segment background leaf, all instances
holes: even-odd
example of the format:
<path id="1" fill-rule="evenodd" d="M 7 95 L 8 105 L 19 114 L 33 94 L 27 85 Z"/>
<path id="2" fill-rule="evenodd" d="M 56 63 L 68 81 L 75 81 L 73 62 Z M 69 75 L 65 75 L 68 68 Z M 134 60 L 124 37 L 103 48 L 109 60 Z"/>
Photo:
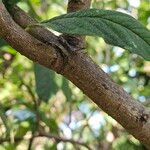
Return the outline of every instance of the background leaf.
<path id="1" fill-rule="evenodd" d="M 55 30 L 59 32 L 70 34 L 87 35 L 95 36 L 99 36 L 103 37 L 106 42 L 107 43 L 112 45 L 121 47 L 130 51 L 133 53 L 139 54 L 147 60 L 150 60 L 150 31 L 149 31 L 141 24 L 135 19 L 132 17 L 126 14 L 121 13 L 116 11 L 105 10 L 91 9 L 87 9 L 89 10 L 84 10 L 59 16 L 43 22 L 42 24 Z"/>
<path id="2" fill-rule="evenodd" d="M 4 4 L 9 8 L 9 7 L 14 5 L 21 1 L 22 0 L 3 0 Z"/>
<path id="3" fill-rule="evenodd" d="M 35 64 L 35 73 L 36 87 L 36 91 L 38 95 L 40 100 L 48 101 L 50 97 L 54 94 L 56 94 L 56 93 L 58 89 L 58 87 L 55 81 L 54 80 L 55 73 L 52 71 L 46 68 L 45 67 L 38 64 Z"/>
<path id="4" fill-rule="evenodd" d="M 0 38 L 0 47 L 4 46 L 8 45 L 7 44 L 4 40 Z"/>
<path id="5" fill-rule="evenodd" d="M 47 126 L 50 130 L 51 133 L 54 134 L 59 134 L 59 128 L 55 119 L 50 116 L 51 117 L 47 117 L 45 114 L 45 112 L 41 111 L 40 110 L 40 115 L 41 119 Z"/>
<path id="6" fill-rule="evenodd" d="M 62 89 L 63 92 L 66 97 L 67 101 L 71 100 L 72 98 L 72 91 L 70 87 L 69 86 L 69 81 L 67 79 L 63 78 L 62 85 L 61 89 Z"/>

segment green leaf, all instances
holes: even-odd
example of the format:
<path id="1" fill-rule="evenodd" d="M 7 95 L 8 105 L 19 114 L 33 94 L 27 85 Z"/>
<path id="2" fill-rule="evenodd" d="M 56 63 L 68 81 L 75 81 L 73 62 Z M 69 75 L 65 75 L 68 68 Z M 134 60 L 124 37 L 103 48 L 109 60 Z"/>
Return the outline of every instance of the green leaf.
<path id="1" fill-rule="evenodd" d="M 61 89 L 62 89 L 63 92 L 66 97 L 67 101 L 71 100 L 72 95 L 72 91 L 70 87 L 69 86 L 69 81 L 67 79 L 63 78 L 62 85 Z"/>
<path id="2" fill-rule="evenodd" d="M 140 55 L 146 59 L 146 60 L 150 60 L 150 31 L 143 26 L 142 24 L 132 17 L 126 14 L 124 14 L 120 12 L 107 10 L 89 9 L 88 10 L 84 10 L 76 12 L 70 13 L 53 18 L 47 21 L 42 22 L 41 24 L 47 27 L 49 27 L 59 32 L 69 34 L 85 35 L 94 36 L 99 36 L 103 37 L 106 42 L 107 43 L 112 45 L 121 47 L 139 55 Z"/>
<path id="3" fill-rule="evenodd" d="M 0 38 L 0 47 L 4 46 L 8 45 L 7 44 L 4 40 Z"/>
<path id="4" fill-rule="evenodd" d="M 25 121 L 24 121 L 20 123 L 15 134 L 16 137 L 23 137 L 29 130 L 30 132 L 30 126 L 29 122 Z"/>
<path id="5" fill-rule="evenodd" d="M 40 112 L 40 116 L 41 120 L 45 123 L 47 127 L 49 127 L 50 130 L 52 134 L 58 134 L 59 132 L 59 128 L 57 124 L 56 119 L 51 117 L 47 117 L 45 114 L 45 112 L 41 111 Z"/>
<path id="6" fill-rule="evenodd" d="M 36 87 L 36 91 L 38 95 L 40 100 L 48 101 L 52 95 L 56 94 L 57 90 L 58 92 L 58 87 L 54 79 L 55 79 L 55 73 L 52 71 L 46 68 L 45 67 L 38 64 L 35 64 L 35 73 Z"/>

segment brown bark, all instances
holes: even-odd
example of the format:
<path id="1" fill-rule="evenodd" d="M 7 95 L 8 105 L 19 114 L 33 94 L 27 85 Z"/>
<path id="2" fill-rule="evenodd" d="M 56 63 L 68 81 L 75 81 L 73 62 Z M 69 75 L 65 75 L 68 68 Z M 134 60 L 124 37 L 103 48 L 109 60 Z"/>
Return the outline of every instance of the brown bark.
<path id="1" fill-rule="evenodd" d="M 71 51 L 67 46 L 65 51 L 65 45 L 61 45 L 61 42 L 59 42 L 59 38 L 57 38 L 54 35 L 46 36 L 40 33 L 38 28 L 34 30 L 29 34 L 15 23 L 11 18 L 4 6 L 0 3 L 0 36 L 3 38 L 12 46 L 18 51 L 30 59 L 39 63 L 62 74 L 63 75 L 81 89 L 86 95 L 90 97 L 93 102 L 94 102 L 107 113 L 120 123 L 124 128 L 136 138 L 140 140 L 149 150 L 150 148 L 150 113 L 145 107 L 135 100 L 129 95 L 119 86 L 114 83 L 107 74 L 103 72 L 101 68 L 94 63 L 89 56 L 82 51 Z M 57 44 L 54 47 L 49 41 L 52 36 L 56 38 Z M 18 19 L 18 24 L 22 25 L 21 24 L 21 20 Z M 23 21 L 27 23 L 28 17 Z M 41 28 L 40 31 L 46 29 Z M 34 37 L 30 35 L 31 33 Z M 52 33 L 48 33 L 49 35 Z M 47 44 L 45 44 L 47 40 Z"/>
<path id="2" fill-rule="evenodd" d="M 68 12 L 72 12 L 85 9 L 89 8 L 91 3 L 91 0 L 69 0 L 68 2 L 68 6 L 67 10 Z"/>
<path id="3" fill-rule="evenodd" d="M 19 52 L 35 62 L 39 62 L 41 59 L 41 64 L 48 67 L 56 68 L 62 66 L 61 56 L 59 52 L 51 46 L 49 44 L 49 46 L 42 42 L 38 40 L 32 36 L 15 23 L 8 13 L 3 4 L 0 4 L 0 36 L 4 39 L 13 47 L 19 51 L 17 52 Z M 59 59 L 56 58 L 60 57 L 59 58 Z"/>

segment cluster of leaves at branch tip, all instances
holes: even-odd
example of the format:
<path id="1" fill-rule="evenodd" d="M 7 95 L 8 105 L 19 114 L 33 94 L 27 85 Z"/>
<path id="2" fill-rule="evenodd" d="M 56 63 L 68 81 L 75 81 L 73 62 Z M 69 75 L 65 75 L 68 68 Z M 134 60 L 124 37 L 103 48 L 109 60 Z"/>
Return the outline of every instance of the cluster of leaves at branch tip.
<path id="1" fill-rule="evenodd" d="M 141 56 L 147 60 L 150 61 L 150 31 L 134 18 L 126 14 L 120 12 L 108 10 L 90 9 L 86 9 L 88 10 L 83 10 L 76 12 L 65 14 L 42 22 L 41 25 L 51 28 L 59 32 L 69 34 L 85 35 L 92 36 L 98 36 L 103 37 L 106 43 L 126 49 L 133 53 L 137 54 Z"/>

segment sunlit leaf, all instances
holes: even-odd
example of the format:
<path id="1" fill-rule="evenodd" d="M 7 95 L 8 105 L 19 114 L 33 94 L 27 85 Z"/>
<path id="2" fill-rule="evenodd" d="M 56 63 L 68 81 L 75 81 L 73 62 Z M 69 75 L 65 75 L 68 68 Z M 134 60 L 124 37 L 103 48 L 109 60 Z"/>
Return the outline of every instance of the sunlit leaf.
<path id="1" fill-rule="evenodd" d="M 30 126 L 29 122 L 25 121 L 24 121 L 20 123 L 16 132 L 15 136 L 18 137 L 22 137 L 30 130 Z"/>

